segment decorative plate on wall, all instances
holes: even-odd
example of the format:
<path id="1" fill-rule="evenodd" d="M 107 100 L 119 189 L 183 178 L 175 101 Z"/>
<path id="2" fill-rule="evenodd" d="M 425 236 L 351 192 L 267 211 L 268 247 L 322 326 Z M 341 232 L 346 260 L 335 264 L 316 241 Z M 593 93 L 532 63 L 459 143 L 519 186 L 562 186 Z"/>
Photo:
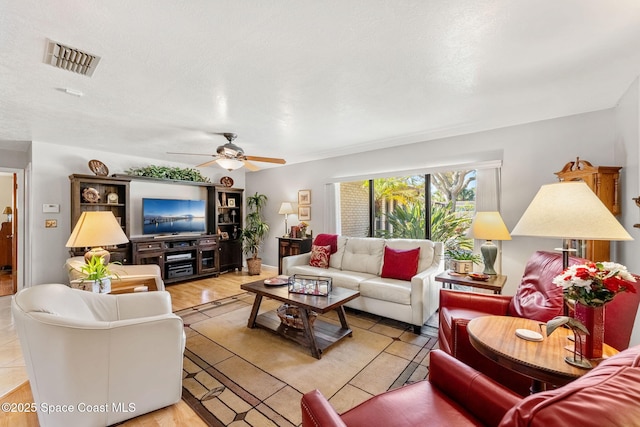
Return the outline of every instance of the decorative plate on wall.
<path id="1" fill-rule="evenodd" d="M 85 188 L 82 193 L 82 195 L 85 201 L 91 203 L 97 203 L 100 199 L 100 195 L 99 193 L 96 189 L 88 187 L 90 188 Z"/>
<path id="2" fill-rule="evenodd" d="M 106 165 L 102 162 L 94 159 L 89 161 L 89 168 L 90 168 L 92 172 L 99 176 L 107 176 L 109 172 L 109 171 Z"/>
<path id="3" fill-rule="evenodd" d="M 232 178 L 228 176 L 223 176 L 220 181 L 224 186 L 229 187 L 233 186 L 234 182 Z"/>

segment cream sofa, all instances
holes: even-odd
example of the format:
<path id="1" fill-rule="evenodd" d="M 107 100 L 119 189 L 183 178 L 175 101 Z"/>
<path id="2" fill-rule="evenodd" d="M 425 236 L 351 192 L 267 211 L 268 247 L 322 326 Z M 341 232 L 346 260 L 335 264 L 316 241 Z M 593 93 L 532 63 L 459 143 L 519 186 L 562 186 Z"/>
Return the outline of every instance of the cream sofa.
<path id="1" fill-rule="evenodd" d="M 134 265 L 123 265 L 111 263 L 108 268 L 117 276 L 112 279 L 111 286 L 111 294 L 115 294 L 128 293 L 144 289 L 151 291 L 164 291 L 165 287 L 161 275 L 160 267 L 156 264 Z M 81 267 L 86 263 L 84 257 L 79 256 L 66 259 L 65 267 L 69 278 L 69 283 L 71 287 L 77 287 L 78 282 L 84 277 L 81 271 Z"/>
<path id="2" fill-rule="evenodd" d="M 407 239 L 358 238 L 338 236 L 337 243 L 337 251 L 330 257 L 329 268 L 325 269 L 309 265 L 311 253 L 302 254 L 283 258 L 283 273 L 287 275 L 299 274 L 332 277 L 332 286 L 358 290 L 361 296 L 345 305 L 359 310 L 408 323 L 414 325 L 414 331 L 418 332 L 427 319 L 437 311 L 440 285 L 434 280 L 435 276 L 444 270 L 443 243 L 426 240 Z M 404 250 L 420 248 L 417 273 L 408 281 L 381 277 L 384 258 L 385 246 L 394 249 Z"/>
<path id="3" fill-rule="evenodd" d="M 23 289 L 12 298 L 12 309 L 29 379 L 41 426 L 108 426 L 178 402 L 181 398 L 185 336 L 182 319 L 173 313 L 170 294 L 166 291 L 108 295 L 82 291 L 60 284 L 45 284 Z"/>

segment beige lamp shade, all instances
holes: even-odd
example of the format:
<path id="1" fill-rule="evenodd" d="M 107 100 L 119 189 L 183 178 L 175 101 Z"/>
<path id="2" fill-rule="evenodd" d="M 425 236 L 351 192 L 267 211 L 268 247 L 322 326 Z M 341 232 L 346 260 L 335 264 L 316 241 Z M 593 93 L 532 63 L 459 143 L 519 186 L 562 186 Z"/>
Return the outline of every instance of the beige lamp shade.
<path id="1" fill-rule="evenodd" d="M 293 209 L 292 204 L 289 202 L 282 202 L 282 203 L 278 212 L 280 214 L 281 214 L 285 215 L 284 222 L 284 237 L 289 237 L 288 228 L 288 214 L 292 214 L 296 212 Z"/>
<path id="2" fill-rule="evenodd" d="M 469 230 L 469 235 L 476 239 L 491 240 L 511 240 L 511 237 L 507 228 L 498 211 L 486 211 L 484 212 L 476 212 L 476 213 Z"/>
<path id="3" fill-rule="evenodd" d="M 12 214 L 12 208 L 10 206 L 6 206 L 3 211 L 2 214 L 8 215 L 6 214 Z"/>
<path id="4" fill-rule="evenodd" d="M 609 210 L 589 187 L 584 182 L 572 181 L 543 185 L 510 234 L 516 236 L 530 236 L 567 239 L 600 240 L 634 240 Z"/>
<path id="5" fill-rule="evenodd" d="M 295 213 L 291 203 L 289 202 L 282 202 L 282 203 L 278 212 L 278 214 L 291 214 Z"/>
<path id="6" fill-rule="evenodd" d="M 111 211 L 90 211 L 82 213 L 73 230 L 66 244 L 66 247 L 92 247 L 93 249 L 85 254 L 85 259 L 90 258 L 95 255 L 105 257 L 105 264 L 109 261 L 108 251 L 104 251 L 100 246 L 109 246 L 127 243 L 129 240 Z"/>

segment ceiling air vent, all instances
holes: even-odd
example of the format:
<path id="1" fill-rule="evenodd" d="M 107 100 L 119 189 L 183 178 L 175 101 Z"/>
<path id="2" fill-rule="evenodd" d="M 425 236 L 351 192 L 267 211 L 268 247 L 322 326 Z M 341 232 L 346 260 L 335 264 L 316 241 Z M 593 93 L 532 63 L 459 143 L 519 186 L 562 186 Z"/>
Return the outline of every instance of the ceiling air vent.
<path id="1" fill-rule="evenodd" d="M 100 57 L 47 39 L 47 44 L 44 62 L 58 68 L 66 70 L 91 77 L 100 60 Z"/>

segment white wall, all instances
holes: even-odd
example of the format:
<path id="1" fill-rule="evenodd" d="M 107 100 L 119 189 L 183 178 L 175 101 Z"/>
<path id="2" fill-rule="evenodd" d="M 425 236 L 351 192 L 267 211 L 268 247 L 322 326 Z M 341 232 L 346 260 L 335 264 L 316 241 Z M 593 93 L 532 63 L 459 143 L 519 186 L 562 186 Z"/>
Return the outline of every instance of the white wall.
<path id="1" fill-rule="evenodd" d="M 273 226 L 262 255 L 264 264 L 277 265 L 277 238 L 283 231 L 283 216 L 276 213 L 282 201 L 297 201 L 297 190 L 312 189 L 312 217 L 310 225 L 315 234 L 323 232 L 324 216 L 324 187 L 326 183 L 344 180 L 350 177 L 376 176 L 405 171 L 414 171 L 437 166 L 463 164 L 475 161 L 502 160 L 502 213 L 508 228 L 512 229 L 542 184 L 558 181 L 554 172 L 560 171 L 567 162 L 574 161 L 577 156 L 598 165 L 614 165 L 613 148 L 615 133 L 615 117 L 613 109 L 544 121 L 382 150 L 265 170 L 247 174 L 247 194 L 258 192 L 268 195 L 269 200 L 266 211 L 267 221 Z M 515 236 L 512 241 L 503 241 L 503 273 L 510 276 L 503 293 L 514 294 L 527 259 L 536 250 L 552 250 L 561 245 L 560 241 Z M 289 225 L 297 223 L 297 216 L 290 216 Z M 629 230 L 633 224 L 625 224 Z"/>
<path id="2" fill-rule="evenodd" d="M 30 206 L 31 210 L 31 255 L 32 259 L 31 276 L 31 285 L 59 282 L 64 284 L 68 281 L 64 263 L 69 254 L 65 244 L 71 232 L 70 219 L 70 186 L 69 175 L 74 174 L 94 175 L 88 167 L 88 160 L 99 159 L 108 166 L 110 174 L 121 173 L 130 168 L 147 166 L 151 164 L 168 166 L 191 167 L 187 164 L 160 162 L 131 156 L 109 153 L 88 149 L 70 149 L 69 147 L 33 141 L 32 146 L 32 193 Z M 187 185 L 150 183 L 146 181 L 132 180 L 130 187 L 130 193 L 133 206 L 131 213 L 132 235 L 141 234 L 141 197 L 178 198 L 182 199 L 195 198 L 202 198 L 202 187 Z M 229 172 L 217 167 L 202 169 L 202 174 L 210 178 L 211 182 L 218 183 L 221 177 L 227 175 L 233 177 L 236 187 L 244 188 L 244 172 Z M 42 212 L 42 204 L 60 204 L 60 213 L 52 214 Z M 58 227 L 46 229 L 44 225 L 46 219 L 57 219 Z"/>

